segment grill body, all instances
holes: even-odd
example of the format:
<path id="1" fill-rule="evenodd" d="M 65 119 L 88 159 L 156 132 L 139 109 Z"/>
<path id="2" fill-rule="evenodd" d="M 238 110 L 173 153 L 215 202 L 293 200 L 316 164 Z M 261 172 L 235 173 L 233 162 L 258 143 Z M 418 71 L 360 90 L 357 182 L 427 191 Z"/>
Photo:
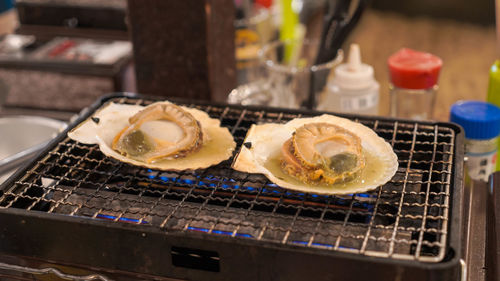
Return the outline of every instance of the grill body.
<path id="1" fill-rule="evenodd" d="M 232 159 L 204 170 L 177 172 L 154 171 L 125 164 L 103 156 L 96 146 L 83 145 L 68 139 L 65 132 L 53 141 L 33 162 L 28 164 L 0 187 L 0 237 L 0 251 L 5 254 L 29 256 L 52 261 L 190 280 L 365 280 L 459 280 L 460 262 L 463 136 L 461 129 L 450 123 L 430 123 L 380 118 L 347 116 L 370 127 L 391 144 L 398 155 L 400 168 L 390 182 L 370 192 L 344 196 L 324 196 L 286 191 L 272 184 L 264 176 L 242 173 L 230 169 Z M 251 124 L 271 122 L 285 122 L 296 117 L 304 117 L 320 114 L 316 112 L 230 106 L 213 104 L 186 104 L 205 111 L 229 128 L 236 140 L 238 151 Z M 101 99 L 83 113 L 70 129 L 89 117 L 106 102 L 150 104 L 155 98 L 124 94 L 118 94 Z"/>

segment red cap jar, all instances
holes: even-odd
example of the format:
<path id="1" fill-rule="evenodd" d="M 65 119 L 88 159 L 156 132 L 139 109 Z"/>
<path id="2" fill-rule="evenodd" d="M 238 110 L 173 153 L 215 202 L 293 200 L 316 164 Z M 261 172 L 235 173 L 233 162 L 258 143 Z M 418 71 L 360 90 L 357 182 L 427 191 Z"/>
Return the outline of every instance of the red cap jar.
<path id="1" fill-rule="evenodd" d="M 442 64 L 442 60 L 438 57 L 429 53 L 421 52 L 406 48 L 404 48 L 389 57 L 388 62 L 391 80 L 392 84 L 399 88 L 416 89 L 425 89 L 430 88 L 437 84 L 439 74 Z"/>
<path id="2" fill-rule="evenodd" d="M 407 48 L 403 48 L 389 57 L 387 62 L 388 64 L 391 82 L 391 87 L 390 91 L 391 97 L 391 116 L 418 120 L 431 119 L 434 106 L 439 74 L 442 66 L 442 60 L 438 57 L 432 54 L 413 50 Z"/>

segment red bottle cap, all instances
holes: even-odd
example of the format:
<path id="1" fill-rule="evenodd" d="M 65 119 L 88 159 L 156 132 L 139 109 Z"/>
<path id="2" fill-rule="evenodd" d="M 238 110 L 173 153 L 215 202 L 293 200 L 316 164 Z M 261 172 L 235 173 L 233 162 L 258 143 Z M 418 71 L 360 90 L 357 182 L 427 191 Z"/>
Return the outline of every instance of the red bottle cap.
<path id="1" fill-rule="evenodd" d="M 388 58 L 388 63 L 392 84 L 399 88 L 416 89 L 425 89 L 430 88 L 437 84 L 439 73 L 442 65 L 442 61 L 440 58 L 429 53 L 420 52 L 407 48 L 403 48 Z"/>
<path id="2" fill-rule="evenodd" d="M 273 1 L 271 0 L 256 0 L 255 3 L 260 5 L 261 6 L 266 8 L 270 8 L 272 4 Z"/>

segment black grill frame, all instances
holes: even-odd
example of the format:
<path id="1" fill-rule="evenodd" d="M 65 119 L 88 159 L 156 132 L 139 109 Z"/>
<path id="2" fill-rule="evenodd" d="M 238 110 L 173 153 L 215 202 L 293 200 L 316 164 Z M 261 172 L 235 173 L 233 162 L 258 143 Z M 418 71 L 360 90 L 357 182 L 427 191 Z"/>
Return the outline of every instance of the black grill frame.
<path id="1" fill-rule="evenodd" d="M 312 279 L 327 280 L 332 273 L 340 280 L 356 280 L 369 275 L 373 280 L 387 280 L 394 277 L 392 270 L 399 268 L 405 280 L 420 280 L 432 277 L 436 280 L 457 280 L 460 259 L 462 181 L 463 167 L 463 133 L 458 126 L 448 123 L 417 122 L 423 126 L 441 126 L 449 128 L 455 132 L 453 159 L 453 168 L 450 181 L 450 203 L 446 252 L 441 261 L 432 263 L 393 258 L 382 258 L 322 249 L 322 247 L 306 247 L 288 243 L 278 244 L 263 240 L 255 240 L 235 237 L 230 239 L 228 237 L 169 228 L 165 231 L 140 224 L 112 223 L 107 221 L 23 210 L 14 208 L 0 209 L 0 217 L 3 221 L 0 234 L 11 243 L 0 246 L 0 251 L 7 253 L 24 255 L 79 264 L 124 270 L 164 276 L 202 280 L 237 278 L 241 280 L 252 279 L 295 280 Z M 218 272 L 209 272 L 182 268 L 172 265 L 175 252 L 171 252 L 172 247 L 178 247 L 216 252 L 220 258 L 220 267 Z M 107 101 L 122 97 L 132 99 L 154 101 L 159 98 L 155 98 L 126 94 L 119 94 L 106 97 L 98 101 L 81 115 L 67 130 L 82 122 Z M 54 140 L 35 160 L 18 171 L 14 176 L 1 186 L 2 192 L 19 179 L 40 159 L 65 139 L 67 131 Z M 302 115 L 316 115 L 320 113 L 308 111 L 232 106 L 230 108 L 256 110 L 279 114 Z M 133 263 L 127 260 L 128 254 L 141 252 L 157 257 L 143 261 L 140 256 L 134 256 Z M 353 119 L 395 122 L 393 118 L 345 116 Z M 79 245 L 69 258 L 64 253 L 72 248 L 75 243 Z M 260 269 L 267 274 L 262 275 L 248 274 L 253 269 Z M 193 104 L 201 106 L 219 105 L 201 102 Z M 403 123 L 415 123 L 414 121 L 398 120 Z M 361 271 L 356 268 L 361 264 L 365 270 Z M 237 276 L 239 271 L 245 272 L 244 276 Z M 240 261 L 249 259 L 247 264 Z M 95 245 L 91 250 L 87 245 Z M 56 237 L 56 233 L 63 234 Z"/>

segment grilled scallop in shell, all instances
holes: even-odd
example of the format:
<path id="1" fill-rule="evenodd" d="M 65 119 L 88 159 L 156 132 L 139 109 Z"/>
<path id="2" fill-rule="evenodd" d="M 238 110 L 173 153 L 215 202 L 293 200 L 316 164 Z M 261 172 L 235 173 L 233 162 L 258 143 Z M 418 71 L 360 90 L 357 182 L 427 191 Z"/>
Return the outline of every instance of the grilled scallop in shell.
<path id="1" fill-rule="evenodd" d="M 165 171 L 178 171 L 202 169 L 215 165 L 231 157 L 236 145 L 235 141 L 227 127 L 222 127 L 219 119 L 211 118 L 205 111 L 192 107 L 179 106 L 167 101 L 159 101 L 146 106 L 141 105 L 110 102 L 103 105 L 93 113 L 91 117 L 77 125 L 67 134 L 72 140 L 85 144 L 98 144 L 100 151 L 105 155 L 122 162 L 150 169 Z"/>
<path id="2" fill-rule="evenodd" d="M 336 125 L 327 123 L 309 123 L 300 127 L 293 133 L 292 137 L 283 144 L 281 167 L 288 174 L 304 182 L 311 184 L 317 184 L 321 183 L 330 185 L 335 183 L 342 182 L 352 179 L 365 165 L 360 138 L 348 131 Z"/>
<path id="3" fill-rule="evenodd" d="M 350 194 L 369 191 L 386 183 L 394 176 L 398 169 L 398 159 L 391 146 L 372 129 L 358 122 L 328 114 L 318 116 L 293 119 L 283 124 L 274 123 L 260 124 L 254 124 L 250 127 L 232 167 L 236 170 L 243 172 L 263 174 L 274 184 L 280 187 L 302 192 L 317 194 Z"/>
<path id="4" fill-rule="evenodd" d="M 201 127 L 198 121 L 189 113 L 184 110 L 180 107 L 171 103 L 157 103 L 143 109 L 131 117 L 129 120 L 130 125 L 126 127 L 115 136 L 112 143 L 112 149 L 127 157 L 147 163 L 151 163 L 168 158 L 174 158 L 183 157 L 197 150 L 201 147 L 203 140 L 203 135 Z M 160 121 L 168 121 L 175 124 L 177 127 L 172 127 L 166 132 L 158 132 L 161 131 L 166 131 Z"/>

